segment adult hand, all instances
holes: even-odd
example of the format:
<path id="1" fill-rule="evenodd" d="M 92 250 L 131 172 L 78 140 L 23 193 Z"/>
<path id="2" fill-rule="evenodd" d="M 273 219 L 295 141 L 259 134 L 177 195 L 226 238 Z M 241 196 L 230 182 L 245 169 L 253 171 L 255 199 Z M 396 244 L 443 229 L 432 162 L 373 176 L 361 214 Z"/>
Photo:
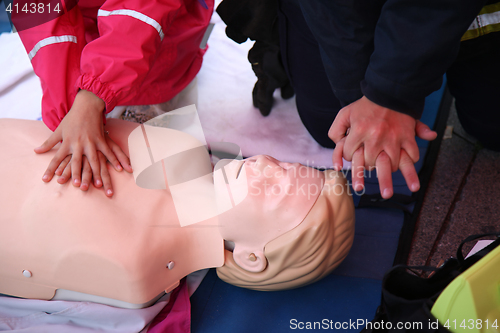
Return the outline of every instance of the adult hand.
<path id="1" fill-rule="evenodd" d="M 391 173 L 400 168 L 411 191 L 418 191 L 420 184 L 414 166 L 419 158 L 419 151 L 415 139 L 415 134 L 425 140 L 433 140 L 437 135 L 424 124 L 405 114 L 382 107 L 370 101 L 365 96 L 357 101 L 347 106 L 340 111 L 332 125 L 329 132 L 329 137 L 337 144 L 332 157 L 334 168 L 338 169 L 342 168 L 342 158 L 352 162 L 353 187 L 357 191 L 362 190 L 364 183 L 363 174 L 364 168 L 376 168 L 382 197 L 390 198 L 393 194 Z"/>
<path id="2" fill-rule="evenodd" d="M 62 184 L 73 178 L 73 185 L 85 191 L 89 188 L 90 181 L 93 177 L 95 187 L 100 187 L 104 185 L 105 194 L 109 197 L 113 196 L 113 192 L 106 164 L 106 158 L 118 172 L 124 169 L 128 172 L 132 172 L 129 159 L 117 144 L 112 141 L 104 132 L 104 126 L 102 120 L 103 112 L 105 105 L 101 99 L 89 91 L 81 90 L 77 93 L 72 107 L 53 134 L 39 147 L 35 148 L 35 152 L 40 154 L 48 151 L 62 140 L 60 147 L 42 177 L 42 181 L 49 182 L 55 174 L 60 176 L 58 182 Z"/>

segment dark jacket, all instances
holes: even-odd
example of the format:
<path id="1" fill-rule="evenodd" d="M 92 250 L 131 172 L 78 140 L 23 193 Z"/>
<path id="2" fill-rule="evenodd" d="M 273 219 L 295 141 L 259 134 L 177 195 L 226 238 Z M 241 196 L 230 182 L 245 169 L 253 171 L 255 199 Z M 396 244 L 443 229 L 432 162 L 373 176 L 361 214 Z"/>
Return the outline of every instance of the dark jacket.
<path id="1" fill-rule="evenodd" d="M 426 96 L 441 87 L 443 75 L 456 58 L 460 45 L 460 39 L 483 6 L 488 1 L 482 0 L 298 0 L 300 4 L 305 18 L 321 49 L 323 61 L 331 86 L 344 107 L 364 95 L 373 102 L 385 107 L 420 118 Z"/>

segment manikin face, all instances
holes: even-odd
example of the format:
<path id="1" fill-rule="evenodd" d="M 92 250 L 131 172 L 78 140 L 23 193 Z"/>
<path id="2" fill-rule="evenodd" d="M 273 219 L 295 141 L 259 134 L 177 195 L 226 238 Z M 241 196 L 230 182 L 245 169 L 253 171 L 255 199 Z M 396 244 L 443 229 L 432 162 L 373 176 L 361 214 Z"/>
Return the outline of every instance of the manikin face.
<path id="1" fill-rule="evenodd" d="M 324 174 L 317 170 L 295 163 L 285 163 L 265 155 L 261 155 L 241 161 L 232 161 L 222 168 L 218 165 L 214 174 L 215 191 L 218 205 L 221 212 L 219 219 L 220 232 L 223 238 L 234 243 L 233 257 L 238 265 L 247 270 L 254 272 L 262 271 L 266 266 L 267 262 L 264 255 L 264 248 L 267 243 L 292 229 L 302 222 L 320 194 L 324 184 Z M 229 204 L 232 208 L 228 209 Z"/>

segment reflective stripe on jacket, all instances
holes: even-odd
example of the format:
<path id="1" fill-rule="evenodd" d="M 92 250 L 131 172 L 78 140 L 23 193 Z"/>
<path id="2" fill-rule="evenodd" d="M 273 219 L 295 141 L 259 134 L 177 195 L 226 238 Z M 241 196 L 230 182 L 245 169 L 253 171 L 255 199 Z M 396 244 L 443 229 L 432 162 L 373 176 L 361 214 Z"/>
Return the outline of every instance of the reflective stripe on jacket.
<path id="1" fill-rule="evenodd" d="M 492 32 L 500 32 L 500 2 L 497 3 L 491 4 L 483 7 L 479 14 L 472 23 L 465 34 L 463 36 L 461 40 L 463 41 L 479 37 L 488 34 Z"/>
<path id="2" fill-rule="evenodd" d="M 42 106 L 42 114 L 44 122 L 51 130 L 55 130 L 72 105 L 78 89 L 89 90 L 105 101 L 107 113 L 118 105 L 138 105 L 162 103 L 171 99 L 192 81 L 201 67 L 204 50 L 199 47 L 212 14 L 214 1 L 207 0 L 208 10 L 197 0 L 80 0 L 78 4 L 62 15 L 53 20 L 19 32 L 21 38 L 30 58 L 36 74 L 40 77 L 43 91 Z M 13 14 L 13 22 L 16 23 L 16 18 Z"/>

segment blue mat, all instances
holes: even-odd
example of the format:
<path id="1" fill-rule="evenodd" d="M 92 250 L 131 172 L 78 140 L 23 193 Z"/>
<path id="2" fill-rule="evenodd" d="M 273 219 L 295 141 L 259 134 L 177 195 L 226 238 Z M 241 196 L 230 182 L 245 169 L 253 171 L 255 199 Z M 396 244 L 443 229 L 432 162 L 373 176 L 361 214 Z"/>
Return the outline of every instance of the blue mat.
<path id="1" fill-rule="evenodd" d="M 395 198 L 389 201 L 382 200 L 379 196 L 377 178 L 373 175 L 365 179 L 366 185 L 365 195 L 353 197 L 356 207 L 356 230 L 353 246 L 348 256 L 332 274 L 320 281 L 308 286 L 292 290 L 276 292 L 263 292 L 247 290 L 230 285 L 219 279 L 212 268 L 199 288 L 191 298 L 192 306 L 192 333 L 254 332 L 286 332 L 303 329 L 327 329 L 358 332 L 373 318 L 380 301 L 382 277 L 387 270 L 392 267 L 397 253 L 405 261 L 413 229 L 413 225 L 424 194 L 411 195 L 400 172 L 393 174 Z M 444 83 L 442 88 L 427 98 L 424 114 L 421 120 L 433 129 L 439 112 L 447 112 L 448 105 L 442 103 L 445 90 Z M 429 158 L 427 152 L 431 150 L 429 142 L 418 140 L 421 159 L 416 166 L 421 176 L 433 168 L 435 157 Z M 439 146 L 439 140 L 431 145 Z M 420 191 L 425 192 L 425 183 Z"/>
<path id="2" fill-rule="evenodd" d="M 11 32 L 11 27 L 8 15 L 6 11 L 5 5 L 3 1 L 0 1 L 0 33 L 7 32 Z"/>

